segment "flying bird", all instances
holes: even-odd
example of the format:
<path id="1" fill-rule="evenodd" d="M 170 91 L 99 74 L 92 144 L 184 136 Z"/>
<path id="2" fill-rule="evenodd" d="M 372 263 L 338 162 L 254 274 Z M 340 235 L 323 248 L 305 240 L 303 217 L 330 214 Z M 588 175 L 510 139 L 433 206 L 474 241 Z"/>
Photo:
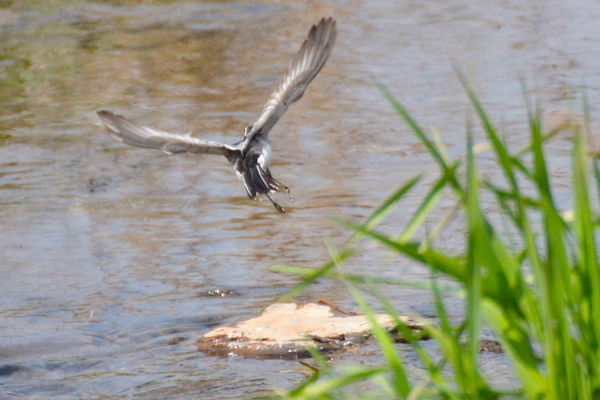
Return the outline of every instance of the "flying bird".
<path id="1" fill-rule="evenodd" d="M 284 188 L 293 202 L 289 188 L 273 178 L 270 169 L 272 154 L 268 134 L 290 105 L 302 97 L 308 85 L 316 76 L 331 54 L 337 34 L 336 21 L 330 17 L 321 19 L 318 24 L 312 26 L 300 49 L 289 66 L 278 88 L 273 92 L 256 121 L 245 128 L 244 137 L 239 141 L 231 145 L 205 140 L 182 134 L 175 134 L 139 125 L 109 111 L 101 110 L 97 112 L 102 122 L 116 139 L 126 144 L 142 148 L 159 149 L 169 154 L 190 153 L 223 155 L 230 162 L 239 179 L 243 182 L 247 194 L 250 199 L 255 199 L 263 194 L 268 198 L 279 213 L 285 214 L 285 210 L 268 195 Z"/>

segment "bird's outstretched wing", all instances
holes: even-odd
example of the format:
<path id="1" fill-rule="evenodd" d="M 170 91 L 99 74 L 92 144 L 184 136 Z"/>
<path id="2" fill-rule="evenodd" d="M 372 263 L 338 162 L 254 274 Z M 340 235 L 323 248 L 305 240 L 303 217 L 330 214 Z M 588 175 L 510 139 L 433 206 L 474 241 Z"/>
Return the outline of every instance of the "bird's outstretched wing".
<path id="1" fill-rule="evenodd" d="M 235 147 L 210 141 L 195 138 L 188 135 L 173 134 L 166 132 L 134 124 L 123 117 L 104 110 L 101 110 L 97 112 L 102 122 L 113 135 L 118 140 L 126 144 L 138 147 L 162 150 L 167 153 L 172 154 L 187 152 L 192 153 L 216 154 L 228 157 L 240 150 Z"/>
<path id="2" fill-rule="evenodd" d="M 312 26 L 307 37 L 289 67 L 281 83 L 276 91 L 272 93 L 260 116 L 246 132 L 245 145 L 242 151 L 244 153 L 254 135 L 266 135 L 285 112 L 290 105 L 301 98 L 309 84 L 319 72 L 327 60 L 333 48 L 337 33 L 336 28 L 336 21 L 330 17 L 326 19 L 322 18 L 318 24 Z"/>

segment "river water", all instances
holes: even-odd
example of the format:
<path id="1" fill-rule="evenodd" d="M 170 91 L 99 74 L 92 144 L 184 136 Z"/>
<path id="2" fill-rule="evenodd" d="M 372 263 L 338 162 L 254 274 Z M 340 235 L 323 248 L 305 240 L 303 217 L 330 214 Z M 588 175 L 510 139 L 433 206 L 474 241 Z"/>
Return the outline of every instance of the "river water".
<path id="1" fill-rule="evenodd" d="M 452 67 L 463 69 L 495 121 L 502 123 L 510 142 L 517 145 L 527 139 L 526 117 L 519 77 L 525 77 L 544 106 L 548 124 L 559 122 L 570 109 L 580 116 L 578 101 L 584 88 L 590 100 L 592 116 L 598 114 L 600 79 L 600 5 L 592 1 L 462 1 L 279 1 L 243 2 L 11 0 L 0 2 L 0 346 L 0 399 L 250 398 L 299 383 L 304 377 L 295 361 L 211 357 L 197 352 L 191 344 L 209 329 L 252 314 L 292 288 L 299 278 L 271 271 L 272 265 L 317 266 L 328 260 L 327 241 L 340 245 L 350 234 L 331 220 L 331 216 L 360 221 L 404 181 L 425 170 L 436 176 L 426 152 L 378 91 L 376 84 L 385 84 L 426 128 L 438 128 L 451 158 L 463 155 L 467 102 Z M 174 155 L 123 146 L 104 132 L 94 111 L 107 108 L 151 127 L 231 143 L 240 139 L 244 127 L 253 122 L 313 23 L 330 14 L 338 20 L 338 39 L 331 57 L 302 100 L 293 106 L 271 133 L 274 177 L 293 188 L 295 203 L 276 195 L 291 217 L 280 217 L 268 201 L 250 201 L 225 159 L 214 156 Z M 345 266 L 350 271 L 415 281 L 425 280 L 428 272 L 365 242 L 360 253 Z M 569 207 L 568 137 L 548 145 L 559 200 Z M 354 306 L 343 285 L 321 280 L 298 298 L 302 301 L 328 300 L 350 309 Z M 401 308 L 427 312 L 429 295 L 416 287 L 381 289 Z M 382 231 L 399 232 L 427 187 L 422 187 L 382 225 Z M 512 382 L 505 361 L 494 359 L 485 368 L 497 372 L 497 383 Z M 336 356 L 339 362 L 379 362 L 374 352 Z M 462 238 L 460 228 L 443 235 L 446 247 L 459 249 Z M 461 313 L 460 303 L 450 298 L 455 316 Z M 495 173 L 483 159 L 481 171 Z"/>

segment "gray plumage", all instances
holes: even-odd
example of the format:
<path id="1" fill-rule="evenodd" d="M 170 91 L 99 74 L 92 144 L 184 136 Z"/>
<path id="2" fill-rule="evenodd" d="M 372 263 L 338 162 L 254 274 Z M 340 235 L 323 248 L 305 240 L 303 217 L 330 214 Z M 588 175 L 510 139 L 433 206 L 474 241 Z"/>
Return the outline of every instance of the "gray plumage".
<path id="1" fill-rule="evenodd" d="M 212 154 L 223 155 L 228 159 L 237 175 L 243 182 L 249 198 L 254 199 L 258 195 L 265 195 L 280 213 L 285 214 L 283 208 L 273 201 L 268 194 L 284 188 L 290 194 L 289 188 L 274 179 L 270 173 L 271 149 L 268 138 L 268 133 L 285 112 L 290 105 L 302 97 L 308 85 L 322 68 L 331 53 L 336 37 L 336 22 L 330 17 L 311 27 L 308 36 L 295 56 L 278 88 L 271 95 L 257 120 L 251 125 L 246 127 L 243 139 L 234 145 L 229 145 L 195 138 L 188 135 L 175 134 L 135 124 L 120 116 L 104 110 L 98 111 L 99 117 L 108 130 L 119 140 L 126 144 L 138 147 L 162 150 L 172 155 L 185 152 L 201 154 Z"/>

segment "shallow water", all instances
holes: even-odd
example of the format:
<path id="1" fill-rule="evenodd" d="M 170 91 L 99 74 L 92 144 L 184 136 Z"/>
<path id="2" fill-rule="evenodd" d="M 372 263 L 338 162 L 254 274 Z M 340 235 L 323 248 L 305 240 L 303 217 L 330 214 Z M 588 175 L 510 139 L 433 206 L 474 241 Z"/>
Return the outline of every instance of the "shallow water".
<path id="1" fill-rule="evenodd" d="M 6 1 L 0 11 L 0 242 L 2 246 L 0 297 L 0 398 L 249 398 L 275 388 L 289 388 L 304 377 L 297 362 L 209 357 L 195 351 L 191 343 L 210 328 L 253 313 L 293 287 L 299 279 L 270 271 L 272 264 L 318 265 L 328 259 L 325 241 L 341 244 L 349 235 L 329 218 L 333 216 L 361 220 L 405 179 L 432 167 L 426 152 L 379 93 L 375 83 L 385 83 L 424 127 L 437 126 L 452 157 L 463 153 L 466 101 L 451 65 L 463 69 L 494 119 L 502 122 L 514 146 L 524 141 L 527 130 L 519 77 L 526 77 L 543 103 L 550 124 L 570 108 L 569 95 L 580 100 L 582 88 L 587 90 L 593 116 L 598 114 L 600 78 L 600 49 L 597 45 L 600 5 L 591 1 L 534 3 L 511 0 L 477 5 L 454 1 L 438 4 L 413 1 L 258 2 L 88 1 L 30 1 Z M 292 107 L 272 132 L 273 176 L 294 189 L 295 203 L 276 197 L 292 216 L 282 219 L 268 202 L 250 202 L 224 158 L 192 155 L 169 156 L 152 150 L 129 148 L 115 141 L 98 126 L 95 110 L 109 109 L 152 127 L 233 143 L 256 117 L 312 24 L 328 14 L 338 19 L 338 40 L 331 58 L 301 101 Z M 387 257 L 387 253 L 366 242 L 360 255 L 348 263 L 348 270 L 420 281 L 428 274 L 418 266 Z M 559 200 L 569 207 L 568 139 L 549 145 Z M 353 304 L 342 286 L 322 280 L 299 298 L 310 302 L 323 298 L 350 309 Z M 382 288 L 401 307 L 425 311 L 430 299 L 423 290 Z M 382 225 L 385 231 L 398 232 L 418 202 L 424 186 Z M 503 358 L 494 358 L 484 367 L 495 372 L 498 384 L 512 383 Z M 447 232 L 443 239 L 450 249 L 461 247 L 460 230 Z M 359 354 L 363 362 L 378 362 L 377 354 L 366 350 Z M 213 289 L 233 291 L 230 296 L 209 296 Z M 339 362 L 358 360 L 359 355 L 339 355 Z M 480 170 L 493 175 L 493 169 L 483 158 Z M 453 313 L 460 315 L 460 302 L 454 301 Z"/>

